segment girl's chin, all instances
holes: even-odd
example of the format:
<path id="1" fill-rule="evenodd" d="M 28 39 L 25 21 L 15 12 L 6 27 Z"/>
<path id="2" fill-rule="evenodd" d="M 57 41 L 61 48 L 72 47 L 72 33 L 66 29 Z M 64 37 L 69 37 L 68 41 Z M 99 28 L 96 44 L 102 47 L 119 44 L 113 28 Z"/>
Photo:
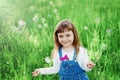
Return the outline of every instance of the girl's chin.
<path id="1" fill-rule="evenodd" d="M 68 47 L 72 45 L 66 44 L 64 44 L 63 47 Z"/>

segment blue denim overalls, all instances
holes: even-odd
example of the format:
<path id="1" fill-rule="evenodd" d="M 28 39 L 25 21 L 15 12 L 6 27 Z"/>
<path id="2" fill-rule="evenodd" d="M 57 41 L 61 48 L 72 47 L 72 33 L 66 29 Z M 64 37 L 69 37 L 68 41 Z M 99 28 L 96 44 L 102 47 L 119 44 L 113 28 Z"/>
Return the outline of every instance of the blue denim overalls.
<path id="1" fill-rule="evenodd" d="M 81 68 L 76 60 L 76 50 L 74 50 L 74 55 L 73 60 L 61 61 L 60 69 L 59 73 L 60 77 L 60 80 L 89 80 L 89 79 L 85 71 L 81 69 Z M 59 57 L 62 57 L 62 48 L 60 48 L 59 51 Z"/>

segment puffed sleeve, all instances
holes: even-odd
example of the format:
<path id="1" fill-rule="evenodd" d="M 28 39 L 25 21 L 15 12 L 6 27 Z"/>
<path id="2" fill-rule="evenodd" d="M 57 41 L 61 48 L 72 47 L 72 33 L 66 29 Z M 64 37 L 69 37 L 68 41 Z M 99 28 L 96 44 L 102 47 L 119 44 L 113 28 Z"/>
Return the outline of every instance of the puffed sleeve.
<path id="1" fill-rule="evenodd" d="M 80 48 L 80 52 L 78 54 L 78 62 L 81 68 L 86 71 L 89 72 L 87 71 L 92 71 L 90 70 L 92 69 L 87 67 L 87 63 L 90 62 L 89 57 L 87 53 L 87 50 L 85 48 L 81 47 Z"/>
<path id="2" fill-rule="evenodd" d="M 40 68 L 39 67 L 40 74 L 54 74 L 59 72 L 60 64 L 60 62 L 58 52 L 55 52 L 53 58 L 53 66 L 52 67 Z"/>

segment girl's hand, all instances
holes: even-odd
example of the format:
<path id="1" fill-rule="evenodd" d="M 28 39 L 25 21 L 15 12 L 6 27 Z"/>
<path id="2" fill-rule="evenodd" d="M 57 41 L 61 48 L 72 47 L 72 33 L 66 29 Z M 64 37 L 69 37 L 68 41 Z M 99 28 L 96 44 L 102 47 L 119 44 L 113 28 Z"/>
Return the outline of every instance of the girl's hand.
<path id="1" fill-rule="evenodd" d="M 34 73 L 33 71 L 32 74 L 34 76 L 38 76 L 40 73 L 39 69 L 35 69 Z"/>
<path id="2" fill-rule="evenodd" d="M 96 65 L 92 62 L 88 62 L 87 65 L 88 68 L 92 68 Z"/>

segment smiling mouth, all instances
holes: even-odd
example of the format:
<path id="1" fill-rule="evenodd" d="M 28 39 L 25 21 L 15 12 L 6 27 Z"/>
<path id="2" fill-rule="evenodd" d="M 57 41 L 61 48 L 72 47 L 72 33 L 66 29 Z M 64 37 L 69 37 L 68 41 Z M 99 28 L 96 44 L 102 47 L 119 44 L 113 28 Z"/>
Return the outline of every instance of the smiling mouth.
<path id="1" fill-rule="evenodd" d="M 68 42 L 63 42 L 63 44 L 68 44 Z"/>

